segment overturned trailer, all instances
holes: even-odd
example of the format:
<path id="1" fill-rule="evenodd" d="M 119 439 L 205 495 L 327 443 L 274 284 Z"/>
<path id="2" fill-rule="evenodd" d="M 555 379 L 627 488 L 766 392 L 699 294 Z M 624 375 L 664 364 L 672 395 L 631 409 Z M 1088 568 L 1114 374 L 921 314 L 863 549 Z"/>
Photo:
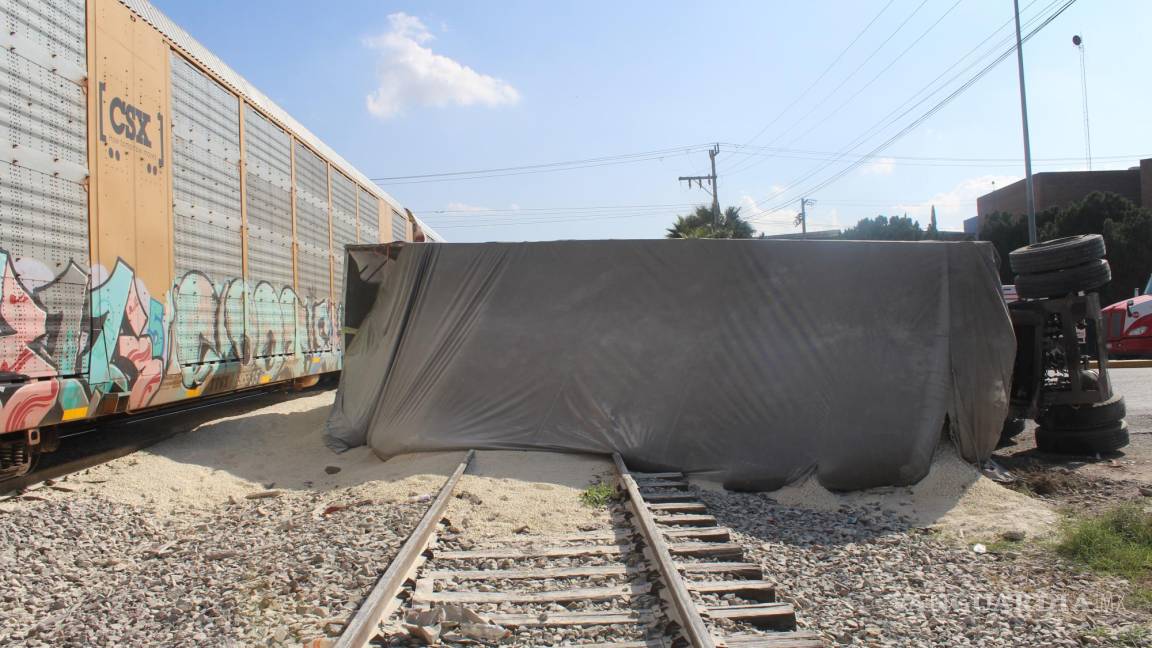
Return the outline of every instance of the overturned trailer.
<path id="1" fill-rule="evenodd" d="M 943 428 L 968 462 L 986 461 L 996 445 L 1007 409 L 1015 343 L 998 282 L 993 249 L 984 243 L 710 240 L 614 241 L 468 244 L 398 244 L 348 247 L 345 305 L 349 337 L 339 391 L 326 428 L 327 442 L 336 451 L 367 443 L 383 458 L 405 452 L 457 449 L 533 449 L 620 454 L 641 469 L 675 469 L 711 477 L 733 487 L 770 490 L 813 473 L 826 488 L 841 490 L 914 483 L 926 475 Z"/>

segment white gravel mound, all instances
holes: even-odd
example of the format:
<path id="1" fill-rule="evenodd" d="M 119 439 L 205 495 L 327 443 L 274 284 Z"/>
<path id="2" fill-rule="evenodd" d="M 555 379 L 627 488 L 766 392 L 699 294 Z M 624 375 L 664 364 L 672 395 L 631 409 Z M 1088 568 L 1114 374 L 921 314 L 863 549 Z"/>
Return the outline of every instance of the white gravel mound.
<path id="1" fill-rule="evenodd" d="M 467 529 L 471 537 L 492 536 L 506 536 L 516 532 L 538 534 L 570 533 L 581 526 L 603 526 L 608 524 L 608 512 L 582 504 L 580 499 L 581 491 L 599 480 L 610 481 L 614 470 L 610 461 L 603 457 L 545 452 L 511 451 L 482 451 L 477 453 L 469 470 L 461 479 L 446 516 L 457 526 Z"/>
<path id="2" fill-rule="evenodd" d="M 132 455 L 92 468 L 78 481 L 87 489 L 116 502 L 132 505 L 142 505 L 164 513 L 184 509 L 212 509 L 261 491 L 328 491 L 365 484 L 365 494 L 377 500 L 397 500 L 434 493 L 460 461 L 461 452 L 409 454 L 382 462 L 365 446 L 337 455 L 324 446 L 321 431 L 336 392 L 328 392 L 292 399 L 236 416 L 218 419 Z"/>
<path id="3" fill-rule="evenodd" d="M 1004 487 L 983 476 L 977 468 L 967 463 L 957 455 L 952 443 L 945 439 L 938 446 L 931 469 L 925 478 L 911 487 L 886 487 L 847 493 L 835 493 L 823 488 L 813 477 L 767 494 L 782 505 L 821 511 L 838 511 L 841 507 L 862 508 L 878 508 L 902 517 L 915 526 L 935 528 L 963 539 L 995 537 L 1006 531 L 1023 531 L 1030 537 L 1043 537 L 1051 534 L 1060 520 L 1059 514 L 1048 504 Z M 710 482 L 696 481 L 699 485 L 710 490 L 717 490 L 720 485 Z"/>

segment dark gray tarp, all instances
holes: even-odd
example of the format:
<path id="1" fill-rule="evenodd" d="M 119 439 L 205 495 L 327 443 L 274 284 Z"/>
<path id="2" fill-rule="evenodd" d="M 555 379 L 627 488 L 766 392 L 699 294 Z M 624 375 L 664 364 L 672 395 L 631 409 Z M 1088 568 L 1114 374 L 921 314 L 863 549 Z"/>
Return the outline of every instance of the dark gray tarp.
<path id="1" fill-rule="evenodd" d="M 1009 318 L 1001 299 L 992 246 L 982 243 L 713 240 L 622 240 L 470 244 L 418 244 L 349 248 L 348 310 L 365 312 L 347 346 L 339 391 L 325 431 L 330 448 L 341 449 L 368 443 L 379 456 L 447 449 L 537 449 L 599 453 L 619 451 L 633 467 L 698 472 L 740 488 L 773 489 L 814 472 L 825 487 L 841 490 L 915 483 L 926 474 L 945 421 L 962 457 L 975 463 L 991 456 L 1004 420 L 1015 344 Z"/>

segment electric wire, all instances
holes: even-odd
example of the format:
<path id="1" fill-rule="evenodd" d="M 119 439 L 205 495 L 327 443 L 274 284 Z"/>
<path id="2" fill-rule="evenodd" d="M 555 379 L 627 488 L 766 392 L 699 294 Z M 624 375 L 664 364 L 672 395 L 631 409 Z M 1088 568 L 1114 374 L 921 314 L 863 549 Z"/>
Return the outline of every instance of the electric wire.
<path id="1" fill-rule="evenodd" d="M 816 105 L 823 105 L 852 79 L 862 69 L 887 46 L 921 10 L 927 4 L 928 0 L 922 0 L 908 16 L 855 68 L 834 88 L 818 101 Z M 783 134 L 789 132 L 805 120 L 807 115 L 803 115 L 794 121 L 781 134 L 776 136 L 768 145 L 772 145 L 780 139 Z M 734 169 L 729 171 L 730 174 L 739 171 Z"/>
<path id="2" fill-rule="evenodd" d="M 772 126 L 780 120 L 785 114 L 808 94 L 839 63 L 847 53 L 870 29 L 896 0 L 889 0 L 881 9 L 831 62 L 824 69 L 816 78 L 769 122 L 741 146 L 746 146 L 757 140 L 761 136 Z"/>
<path id="3" fill-rule="evenodd" d="M 552 172 L 655 160 L 686 155 L 708 149 L 711 145 L 698 144 L 641 152 L 606 156 L 576 160 L 484 169 L 382 177 L 371 179 L 379 185 L 419 184 L 429 182 L 484 179 L 489 178 Z"/>
<path id="4" fill-rule="evenodd" d="M 811 195 L 838 180 L 860 166 L 866 161 L 884 150 L 937 113 L 957 97 L 966 91 L 1004 60 L 1015 52 L 1017 45 L 1013 44 L 965 82 L 899 131 L 861 157 L 830 177 L 800 192 L 796 195 Z M 1021 40 L 1025 42 L 1038 33 L 1074 4 L 1077 0 L 1066 0 L 1065 3 L 1028 32 Z M 787 207 L 795 199 L 780 202 L 777 206 L 761 211 L 761 214 L 773 213 Z M 803 182 L 834 162 L 829 162 L 792 184 L 794 185 Z M 898 120 L 916 107 L 912 106 L 893 121 Z M 851 152 L 850 148 L 845 154 Z"/>
<path id="5" fill-rule="evenodd" d="M 994 52 L 1014 38 L 1014 29 L 1009 28 L 1013 23 L 1013 19 L 1009 19 L 994 29 L 991 33 L 915 93 L 908 99 L 879 120 L 870 128 L 849 143 L 848 149 L 895 123 L 905 113 L 901 113 L 908 105 L 914 102 L 913 108 L 921 105 L 944 88 L 977 65 L 983 59 Z M 954 75 L 935 87 L 938 82 L 979 51 L 996 36 L 1009 27 L 1008 32 L 982 54 Z M 1035 21 L 1048 10 L 1049 10 L 1062 0 L 1051 0 L 1048 6 L 1029 19 L 1028 25 Z M 1033 0 L 1023 8 L 1025 12 L 1040 0 Z M 742 172 L 762 162 L 740 168 L 737 172 Z M 721 176 L 733 174 L 730 172 Z"/>

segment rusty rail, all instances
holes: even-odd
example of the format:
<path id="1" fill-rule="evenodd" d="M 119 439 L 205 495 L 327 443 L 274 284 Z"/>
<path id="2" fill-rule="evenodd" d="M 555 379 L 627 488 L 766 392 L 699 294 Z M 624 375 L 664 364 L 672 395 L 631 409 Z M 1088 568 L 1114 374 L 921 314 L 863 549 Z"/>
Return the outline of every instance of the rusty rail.
<path id="1" fill-rule="evenodd" d="M 419 559 L 434 536 L 457 483 L 470 464 L 475 454 L 475 450 L 469 450 L 462 461 L 447 480 L 419 523 L 347 625 L 336 643 L 334 648 L 363 648 L 376 635 L 378 624 L 391 610 L 403 585 L 418 565 Z"/>
<path id="2" fill-rule="evenodd" d="M 651 551 L 653 561 L 666 587 L 676 622 L 680 625 L 684 636 L 694 648 L 715 648 L 716 643 L 704 622 L 672 558 L 667 545 L 633 477 L 619 454 L 613 453 L 613 459 L 621 485 L 626 492 L 636 521 L 636 525 Z"/>

